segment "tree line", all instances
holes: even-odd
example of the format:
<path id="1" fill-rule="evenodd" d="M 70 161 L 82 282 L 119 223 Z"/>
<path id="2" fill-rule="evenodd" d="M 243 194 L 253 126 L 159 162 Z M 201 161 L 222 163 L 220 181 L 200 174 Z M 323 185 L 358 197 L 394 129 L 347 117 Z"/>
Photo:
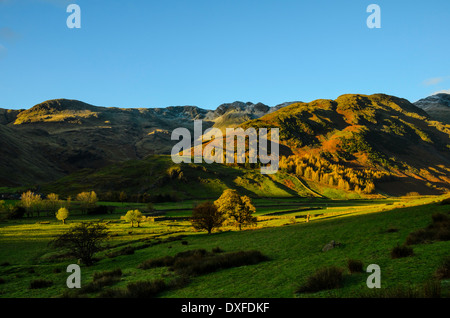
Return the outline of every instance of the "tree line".
<path id="1" fill-rule="evenodd" d="M 357 169 L 347 168 L 342 165 L 332 163 L 318 156 L 307 154 L 302 157 L 296 156 L 281 157 L 279 165 L 280 169 L 287 172 L 308 180 L 332 187 L 336 187 L 343 190 L 348 191 L 352 190 L 359 193 L 369 194 L 374 192 L 375 188 L 374 182 L 378 180 L 386 180 L 391 177 L 390 173 L 383 171 L 366 168 L 367 169 Z"/>

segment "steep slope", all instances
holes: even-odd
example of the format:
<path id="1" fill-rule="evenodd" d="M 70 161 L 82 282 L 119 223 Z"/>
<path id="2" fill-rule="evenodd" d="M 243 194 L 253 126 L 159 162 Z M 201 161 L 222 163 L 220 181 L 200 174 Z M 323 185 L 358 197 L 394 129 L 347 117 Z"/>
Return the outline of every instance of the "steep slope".
<path id="1" fill-rule="evenodd" d="M 42 191 L 47 193 L 54 192 L 65 196 L 69 195 L 73 196 L 81 192 L 94 190 L 103 200 L 117 200 L 120 192 L 124 192 L 135 201 L 163 196 L 166 200 L 191 199 L 209 199 L 219 197 L 226 188 L 238 189 L 240 193 L 254 197 L 263 196 L 261 197 L 275 196 L 284 197 L 300 195 L 306 197 L 314 195 L 304 185 L 293 177 L 282 173 L 276 176 L 262 175 L 256 170 L 248 169 L 217 164 L 174 164 L 170 156 L 153 155 L 141 160 L 131 160 L 120 163 L 112 164 L 99 169 L 83 169 L 58 180 L 42 186 Z"/>
<path id="2" fill-rule="evenodd" d="M 0 132 L 6 149 L 0 159 L 0 165 L 4 167 L 2 173 L 6 179 L 0 185 L 19 185 L 40 183 L 61 175 L 60 173 L 68 174 L 83 168 L 100 168 L 112 163 L 144 158 L 154 154 L 169 154 L 176 141 L 171 141 L 171 133 L 175 128 L 184 127 L 193 132 L 193 121 L 197 119 L 203 120 L 203 130 L 213 126 L 235 126 L 246 120 L 257 118 L 275 109 L 259 103 L 257 104 L 236 102 L 219 106 L 216 110 L 207 110 L 194 106 L 177 106 L 162 108 L 138 108 L 140 109 L 94 106 L 77 100 L 57 99 L 43 102 L 25 110 L 12 110 L 0 109 L 0 124 L 8 127 Z M 20 147 L 20 141 L 15 137 L 15 142 L 7 143 L 14 131 L 19 136 L 27 136 L 20 157 L 27 162 L 33 162 L 35 156 L 46 157 L 39 169 L 43 174 L 24 174 L 19 177 L 13 171 L 21 171 L 22 167 L 15 157 L 16 148 L 7 149 L 11 143 Z M 53 169 L 59 172 L 54 174 Z"/>
<path id="3" fill-rule="evenodd" d="M 19 132 L 4 125 L 0 125 L 0 147 L 1 151 L 0 160 L 0 182 L 1 186 L 13 186 L 27 184 L 31 180 L 49 181 L 64 176 L 64 172 L 45 155 L 45 151 L 52 142 L 44 131 L 36 131 L 32 134 L 25 132 Z"/>
<path id="4" fill-rule="evenodd" d="M 414 105 L 426 111 L 430 115 L 431 119 L 439 121 L 450 124 L 450 94 L 440 93 L 421 99 L 414 103 Z"/>
<path id="5" fill-rule="evenodd" d="M 241 125 L 244 128 L 279 127 L 281 143 L 290 147 L 295 156 L 284 162 L 281 166 L 285 168 L 291 164 L 291 170 L 295 171 L 297 165 L 305 170 L 305 161 L 299 162 L 299 157 L 312 156 L 321 160 L 309 159 L 312 170 L 307 177 L 316 181 L 324 179 L 331 184 L 329 177 L 334 175 L 334 186 L 339 178 L 349 183 L 346 189 L 365 188 L 369 182 L 376 182 L 377 189 L 388 193 L 401 194 L 416 191 L 422 193 L 436 193 L 450 188 L 450 126 L 439 122 L 430 121 L 427 113 L 404 99 L 381 94 L 369 95 L 348 94 L 340 96 L 335 100 L 318 100 L 308 103 L 297 103 Z M 346 168 L 351 169 L 349 173 L 344 172 Z M 301 177 L 306 172 L 300 171 Z M 340 168 L 342 173 L 336 174 Z"/>

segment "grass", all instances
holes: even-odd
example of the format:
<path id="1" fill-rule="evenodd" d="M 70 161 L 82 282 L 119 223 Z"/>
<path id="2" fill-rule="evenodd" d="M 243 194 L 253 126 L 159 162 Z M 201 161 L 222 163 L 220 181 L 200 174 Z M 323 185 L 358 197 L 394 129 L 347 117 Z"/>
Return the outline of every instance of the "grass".
<path id="1" fill-rule="evenodd" d="M 47 247 L 48 240 L 81 220 L 97 220 L 110 221 L 108 226 L 113 236 L 102 251 L 97 254 L 99 261 L 90 267 L 82 267 L 82 286 L 89 286 L 99 274 L 119 269 L 122 274 L 119 279 L 103 278 L 102 287 L 92 289 L 82 297 L 94 297 L 112 290 L 126 290 L 129 283 L 162 280 L 170 287 L 178 275 L 168 267 L 137 268 L 146 260 L 173 257 L 182 252 L 203 249 L 209 251 L 218 247 L 222 253 L 217 254 L 256 250 L 269 259 L 257 264 L 218 269 L 191 278 L 189 282 L 174 288 L 164 288 L 158 291 L 157 297 L 315 297 L 354 297 L 367 290 L 365 283 L 368 273 L 355 273 L 351 275 L 347 265 L 349 259 L 359 260 L 364 264 L 378 264 L 381 268 L 382 288 L 388 290 L 409 284 L 416 288 L 433 279 L 448 253 L 450 245 L 449 241 L 438 241 L 414 246 L 414 255 L 403 258 L 391 259 L 390 252 L 394 246 L 404 243 L 409 233 L 428 226 L 434 213 L 448 213 L 448 205 L 439 205 L 432 196 L 419 199 L 396 200 L 392 202 L 379 200 L 357 201 L 335 201 L 319 199 L 263 199 L 255 202 L 260 208 L 273 204 L 273 211 L 277 210 L 276 204 L 328 204 L 328 209 L 337 213 L 314 218 L 308 223 L 299 220 L 295 223 L 286 223 L 286 219 L 272 219 L 258 223 L 258 228 L 240 231 L 231 228 L 208 235 L 202 232 L 193 232 L 188 222 L 176 221 L 146 222 L 139 228 L 130 229 L 129 225 L 119 220 L 119 214 L 100 216 L 74 216 L 65 227 L 54 219 L 45 217 L 0 223 L 0 265 L 0 277 L 4 280 L 0 287 L 0 297 L 55 297 L 64 295 L 67 290 L 65 283 L 67 278 L 66 267 L 77 261 L 66 256 L 63 251 L 56 251 Z M 344 278 L 340 288 L 299 294 L 294 293 L 317 269 L 331 266 L 342 268 Z M 35 278 L 54 282 L 51 286 L 37 289 L 29 289 L 30 284 Z M 332 239 L 342 243 L 340 247 L 324 253 L 321 248 Z M 443 279 L 442 283 L 442 295 L 447 295 L 448 285 Z M 41 220 L 50 220 L 49 224 L 40 224 Z M 342 215 L 350 207 L 352 212 Z M 114 257 L 107 256 L 115 252 Z"/>

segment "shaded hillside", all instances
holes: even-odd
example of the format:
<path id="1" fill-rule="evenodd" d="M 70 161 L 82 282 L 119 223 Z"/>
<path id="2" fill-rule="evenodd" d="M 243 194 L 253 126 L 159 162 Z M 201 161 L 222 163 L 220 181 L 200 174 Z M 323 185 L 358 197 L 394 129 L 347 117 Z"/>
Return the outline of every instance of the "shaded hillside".
<path id="1" fill-rule="evenodd" d="M 0 129 L 2 153 L 0 160 L 0 186 L 34 185 L 55 180 L 70 174 L 69 178 L 61 181 L 61 190 L 71 186 L 69 181 L 74 181 L 74 186 L 87 187 L 90 182 L 99 186 L 101 191 L 123 187 L 141 193 L 153 191 L 143 173 L 137 178 L 127 178 L 129 165 L 148 165 L 147 157 L 157 154 L 168 154 L 177 140 L 171 141 L 171 132 L 177 127 L 185 127 L 192 132 L 194 119 L 203 119 L 203 130 L 213 126 L 220 128 L 239 126 L 244 128 L 279 127 L 280 134 L 281 169 L 317 186 L 316 191 L 327 191 L 324 186 L 339 190 L 372 193 L 405 194 L 409 192 L 418 192 L 422 194 L 434 194 L 448 189 L 450 182 L 450 125 L 431 120 L 429 114 L 404 99 L 381 94 L 370 95 L 346 94 L 334 100 L 318 100 L 307 103 L 286 103 L 273 107 L 262 104 L 236 102 L 219 106 L 216 110 L 206 110 L 193 106 L 129 109 L 94 106 L 74 100 L 51 100 L 22 111 L 0 110 Z M 191 197 L 197 189 L 201 189 L 200 194 L 215 194 L 214 183 L 200 188 L 193 178 L 181 196 Z M 111 177 L 106 181 L 90 180 L 89 175 L 99 176 L 102 172 Z M 117 167 L 114 176 L 109 174 L 110 167 Z M 241 188 L 251 188 L 253 183 L 249 182 Z M 265 191 L 254 190 L 258 195 Z M 166 193 L 173 191 L 167 186 Z M 251 173 L 260 173 L 258 168 Z"/>
<path id="2" fill-rule="evenodd" d="M 140 109 L 94 106 L 77 100 L 57 99 L 43 102 L 26 110 L 12 110 L 0 109 L 0 125 L 7 126 L 1 133 L 5 150 L 0 159 L 3 177 L 1 185 L 24 185 L 40 183 L 85 168 L 100 168 L 112 163 L 144 158 L 149 155 L 158 154 L 169 154 L 172 148 L 178 141 L 171 141 L 171 133 L 175 128 L 184 127 L 193 132 L 193 121 L 197 119 L 203 120 L 203 130 L 215 125 L 226 125 L 235 126 L 246 120 L 259 117 L 274 109 L 263 104 L 241 103 L 223 104 L 215 110 L 207 110 L 194 106 L 177 106 L 162 108 L 138 108 Z M 38 170 L 40 173 L 24 173 L 19 176 L 16 171 L 24 171 L 21 162 L 27 162 L 27 170 Z M 8 142 L 12 133 L 26 137 L 23 146 L 17 136 L 14 142 Z M 15 158 L 19 153 L 14 149 L 21 148 L 20 159 Z M 34 164 L 37 158 L 41 158 L 38 164 Z M 244 111 L 249 117 L 241 116 Z M 245 105 L 245 109 L 240 106 Z"/>
<path id="3" fill-rule="evenodd" d="M 52 143 L 47 137 L 48 135 L 44 132 L 38 133 L 36 130 L 32 135 L 25 132 L 19 132 L 4 125 L 0 125 L 0 147 L 1 151 L 0 160 L 0 184 L 3 186 L 10 186 L 27 183 L 31 180 L 49 181 L 63 176 L 64 172 L 49 159 L 45 154 L 45 150 L 48 144 Z"/>
<path id="4" fill-rule="evenodd" d="M 335 100 L 318 100 L 308 103 L 296 103 L 254 120 L 241 124 L 243 128 L 253 127 L 258 128 L 279 127 L 281 143 L 289 146 L 295 155 L 290 161 L 309 155 L 320 158 L 323 163 L 317 164 L 317 181 L 321 181 L 321 177 L 337 169 L 358 171 L 371 170 L 368 177 L 364 175 L 361 186 L 365 186 L 367 181 L 377 181 L 369 176 L 378 171 L 388 175 L 381 178 L 384 182 L 376 183 L 377 189 L 387 193 L 404 194 L 411 191 L 426 193 L 436 193 L 442 191 L 437 189 L 449 188 L 450 180 L 450 126 L 439 122 L 431 121 L 427 113 L 404 99 L 381 94 L 367 95 L 348 94 L 340 96 Z M 400 180 L 408 185 L 398 192 L 395 183 Z M 350 177 L 345 177 L 352 189 L 359 182 L 350 183 Z M 323 162 L 331 164 L 328 170 Z"/>
<path id="5" fill-rule="evenodd" d="M 54 192 L 66 196 L 70 195 L 74 196 L 83 191 L 96 191 L 101 199 L 116 200 L 122 191 L 135 201 L 138 201 L 144 197 L 148 198 L 160 195 L 173 199 L 185 199 L 218 198 L 224 190 L 230 188 L 237 189 L 240 193 L 255 197 L 262 197 L 277 196 L 282 197 L 298 195 L 305 196 L 312 196 L 311 192 L 297 179 L 281 173 L 275 176 L 261 175 L 259 171 L 231 166 L 216 164 L 174 164 L 170 156 L 153 155 L 141 160 L 132 160 L 107 166 L 100 169 L 84 169 L 56 181 L 43 185 L 41 190 L 46 193 Z"/>

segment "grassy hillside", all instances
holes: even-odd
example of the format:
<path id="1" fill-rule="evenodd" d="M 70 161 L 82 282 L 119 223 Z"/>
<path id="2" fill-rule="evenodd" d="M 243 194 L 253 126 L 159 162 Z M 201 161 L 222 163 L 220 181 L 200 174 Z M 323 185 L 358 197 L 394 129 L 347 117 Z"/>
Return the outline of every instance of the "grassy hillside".
<path id="1" fill-rule="evenodd" d="M 239 167 L 216 164 L 174 164 L 170 156 L 158 156 L 154 155 L 142 160 L 133 160 L 111 165 L 97 170 L 85 169 L 51 183 L 42 186 L 41 191 L 48 193 L 54 192 L 65 196 L 70 195 L 75 195 L 83 191 L 95 191 L 101 196 L 109 192 L 126 192 L 130 197 L 134 194 L 163 195 L 169 195 L 177 199 L 186 199 L 217 198 L 226 188 L 233 188 L 244 194 L 254 197 L 279 197 L 302 196 L 314 196 L 298 179 L 282 172 L 274 176 L 260 174 L 259 169 L 247 169 Z"/>
<path id="2" fill-rule="evenodd" d="M 396 193 L 398 187 L 395 183 L 385 184 L 381 191 L 394 194 L 405 194 L 407 189 L 421 193 L 444 192 L 448 190 L 450 170 L 450 127 L 442 123 L 430 121 L 426 113 L 406 100 L 382 94 L 368 95 L 349 94 L 340 96 L 335 100 L 318 100 L 308 103 L 295 103 L 257 119 L 241 124 L 244 129 L 251 127 L 258 128 L 279 127 L 281 143 L 289 147 L 295 156 L 294 160 L 302 158 L 306 155 L 316 157 L 330 165 L 336 165 L 357 171 L 370 169 L 391 175 L 391 182 L 399 181 L 408 186 Z M 331 171 L 318 171 L 322 175 Z"/>

